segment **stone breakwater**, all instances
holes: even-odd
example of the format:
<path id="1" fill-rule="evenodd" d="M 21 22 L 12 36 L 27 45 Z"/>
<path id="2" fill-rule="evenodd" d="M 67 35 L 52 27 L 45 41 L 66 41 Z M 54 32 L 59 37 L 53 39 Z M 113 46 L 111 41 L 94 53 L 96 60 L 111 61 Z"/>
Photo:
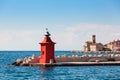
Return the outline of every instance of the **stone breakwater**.
<path id="1" fill-rule="evenodd" d="M 26 57 L 23 59 L 18 59 L 10 65 L 21 66 L 29 66 L 30 63 L 38 63 L 39 61 L 39 57 L 38 57 L 34 55 L 30 56 L 32 57 Z"/>
<path id="2" fill-rule="evenodd" d="M 120 57 L 59 57 L 61 58 L 56 58 L 56 62 L 102 62 L 115 61 L 120 61 Z"/>
<path id="3" fill-rule="evenodd" d="M 102 62 L 104 63 L 104 61 L 106 65 L 106 61 L 108 65 L 110 61 L 111 63 L 112 61 L 112 64 L 116 62 L 116 61 L 120 61 L 120 56 L 115 57 L 117 56 L 102 56 L 98 57 L 90 56 L 92 57 L 86 56 L 83 57 L 79 56 L 70 56 L 72 57 L 68 56 L 70 57 L 66 56 L 60 56 L 62 57 L 57 57 L 55 58 L 56 62 L 57 63 L 48 63 L 47 65 L 53 65 L 54 64 L 54 66 L 57 65 L 57 66 L 60 65 L 58 66 L 65 65 L 72 65 L 70 66 L 75 65 L 80 65 L 78 64 L 83 65 L 89 65 L 90 63 L 90 66 L 92 62 L 94 64 L 92 64 L 93 66 L 96 62 L 98 64 L 96 65 L 101 65 L 101 61 Z M 27 57 L 23 59 L 17 59 L 14 63 L 13 61 L 12 65 L 17 66 L 39 66 L 37 65 L 41 66 L 42 64 L 39 63 L 39 57 L 36 57 L 34 54 L 32 57 L 28 57 L 27 59 Z"/>
<path id="4" fill-rule="evenodd" d="M 73 53 L 78 53 L 91 54 L 120 54 L 120 51 L 78 51 L 80 50 L 76 51 L 78 50 L 74 50 L 70 52 Z"/>

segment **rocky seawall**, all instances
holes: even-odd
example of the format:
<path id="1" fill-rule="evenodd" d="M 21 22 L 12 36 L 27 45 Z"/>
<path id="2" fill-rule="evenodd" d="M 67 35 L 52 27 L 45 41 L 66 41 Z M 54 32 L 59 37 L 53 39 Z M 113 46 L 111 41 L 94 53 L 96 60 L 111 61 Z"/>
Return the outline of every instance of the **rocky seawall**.
<path id="1" fill-rule="evenodd" d="M 56 62 L 57 63 L 49 63 L 45 65 L 50 65 L 48 66 L 52 65 L 57 66 L 66 65 L 70 65 L 68 66 L 72 65 L 70 66 L 77 65 L 91 65 L 91 63 L 94 63 L 92 65 L 96 65 L 97 62 L 97 65 L 101 65 L 102 62 L 102 64 L 105 63 L 104 66 L 107 62 L 107 65 L 111 65 L 111 61 L 113 65 L 115 63 L 116 65 L 116 62 L 120 61 L 120 56 L 116 57 L 117 56 L 108 56 L 94 57 L 90 57 L 86 56 L 82 57 L 81 56 L 77 56 L 71 57 L 73 56 L 69 57 L 65 56 L 60 56 L 62 57 L 57 57 L 55 58 Z M 40 64 L 39 61 L 39 57 L 36 57 L 34 54 L 32 57 L 28 57 L 27 59 L 27 57 L 23 59 L 18 59 L 14 62 L 10 65 L 19 66 L 42 66 L 46 64 Z M 120 63 L 117 63 L 117 65 L 120 64 Z"/>
<path id="2" fill-rule="evenodd" d="M 39 63 L 39 57 L 38 57 L 34 55 L 30 56 L 32 57 L 26 57 L 23 59 L 18 59 L 14 62 L 10 65 L 19 66 L 30 66 L 31 63 Z"/>

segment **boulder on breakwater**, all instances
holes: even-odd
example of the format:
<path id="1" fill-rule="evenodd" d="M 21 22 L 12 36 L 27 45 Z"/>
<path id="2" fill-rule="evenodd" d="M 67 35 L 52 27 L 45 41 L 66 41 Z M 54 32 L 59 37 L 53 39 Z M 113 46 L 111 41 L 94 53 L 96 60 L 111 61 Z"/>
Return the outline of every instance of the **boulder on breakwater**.
<path id="1" fill-rule="evenodd" d="M 39 57 L 37 57 L 34 55 L 30 56 L 32 57 L 26 57 L 23 59 L 18 59 L 14 62 L 10 65 L 19 66 L 29 66 L 30 63 L 39 63 Z"/>

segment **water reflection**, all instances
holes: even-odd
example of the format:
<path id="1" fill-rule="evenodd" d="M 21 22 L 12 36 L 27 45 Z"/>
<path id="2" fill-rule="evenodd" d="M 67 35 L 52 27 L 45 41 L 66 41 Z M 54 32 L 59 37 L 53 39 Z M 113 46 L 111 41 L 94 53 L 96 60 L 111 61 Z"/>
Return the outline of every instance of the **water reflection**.
<path id="1" fill-rule="evenodd" d="M 51 67 L 41 66 L 43 67 L 39 67 L 40 71 L 39 79 L 40 78 L 39 80 L 46 80 L 54 78 L 54 68 L 56 67 Z"/>
<path id="2" fill-rule="evenodd" d="M 53 70 L 55 68 L 53 67 L 41 66 L 40 68 L 40 72 L 41 71 Z"/>

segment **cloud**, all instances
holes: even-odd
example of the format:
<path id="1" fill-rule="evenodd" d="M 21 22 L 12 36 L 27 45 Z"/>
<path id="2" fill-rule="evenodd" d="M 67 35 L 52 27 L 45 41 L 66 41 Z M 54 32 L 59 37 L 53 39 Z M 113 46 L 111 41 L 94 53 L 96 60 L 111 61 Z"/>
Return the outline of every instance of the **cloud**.
<path id="1" fill-rule="evenodd" d="M 40 31 L 36 30 L 0 30 L 0 39 L 1 37 L 0 41 L 1 47 L 0 45 L 0 50 L 35 50 L 39 49 L 39 44 L 38 44 L 42 39 L 43 36 L 42 35 Z"/>
<path id="2" fill-rule="evenodd" d="M 96 35 L 97 41 L 97 42 L 106 43 L 107 43 L 114 40 L 120 39 L 120 34 L 119 29 L 120 31 L 120 25 L 113 25 L 97 24 L 93 24 L 84 23 L 80 24 L 72 26 L 67 26 L 59 30 L 60 29 L 53 29 L 55 30 L 49 29 L 50 34 L 51 32 L 51 37 L 53 41 L 57 43 L 55 46 L 55 49 L 58 50 L 81 50 L 86 41 L 91 41 L 91 37 L 94 33 Z M 44 36 L 44 32 L 46 31 L 40 30 L 25 30 L 19 29 L 21 30 L 16 29 L 14 30 L 0 30 L 0 41 L 1 47 L 0 45 L 0 50 L 39 50 L 40 46 L 38 43 L 42 41 Z"/>
<path id="3" fill-rule="evenodd" d="M 113 25 L 97 24 L 89 24 L 84 23 L 76 25 L 69 27 L 65 28 L 65 29 L 59 32 L 56 32 L 55 38 L 58 43 L 57 46 L 58 49 L 65 49 L 72 50 L 76 49 L 74 50 L 78 50 L 82 49 L 82 48 L 86 41 L 90 41 L 92 40 L 91 38 L 93 37 L 90 37 L 94 34 L 95 34 L 97 38 L 97 42 L 100 42 L 104 44 L 114 40 L 116 40 L 120 38 L 120 34 L 119 29 L 120 31 L 120 25 Z"/>

